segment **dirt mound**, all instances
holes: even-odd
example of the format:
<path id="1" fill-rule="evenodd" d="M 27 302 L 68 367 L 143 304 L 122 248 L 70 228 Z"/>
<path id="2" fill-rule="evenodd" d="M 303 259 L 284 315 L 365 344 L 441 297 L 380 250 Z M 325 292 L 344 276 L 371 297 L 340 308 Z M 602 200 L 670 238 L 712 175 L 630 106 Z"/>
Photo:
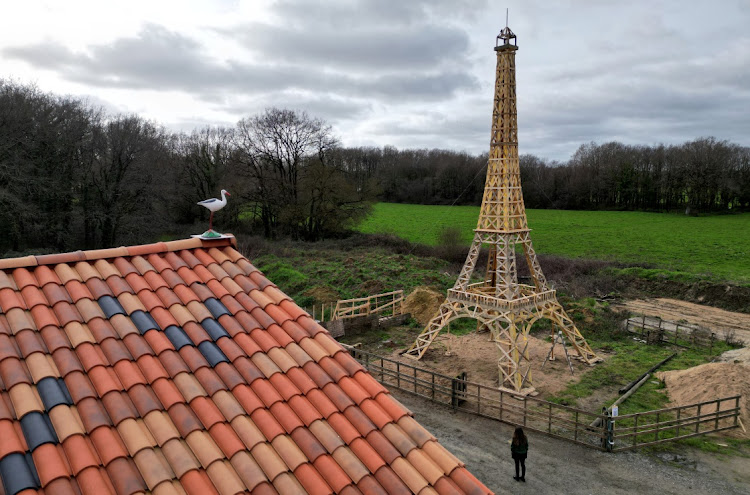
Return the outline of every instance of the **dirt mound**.
<path id="1" fill-rule="evenodd" d="M 613 305 L 614 309 L 627 310 L 635 314 L 660 317 L 664 320 L 676 322 L 683 321 L 704 327 L 716 333 L 718 338 L 723 339 L 728 335 L 733 333 L 735 337 L 744 341 L 746 345 L 750 345 L 750 314 L 732 312 L 709 306 L 672 299 L 664 298 L 653 299 L 624 301 L 620 304 Z"/>
<path id="2" fill-rule="evenodd" d="M 323 303 L 334 302 L 338 300 L 339 296 L 337 292 L 329 287 L 323 286 L 316 286 L 309 289 L 303 293 L 304 296 L 311 297 L 315 300 L 316 303 Z"/>
<path id="3" fill-rule="evenodd" d="M 426 325 L 432 317 L 436 315 L 442 302 L 444 301 L 445 295 L 438 292 L 427 287 L 421 286 L 414 289 L 412 293 L 407 296 L 404 303 L 404 310 L 409 313 L 422 325 Z"/>
<path id="4" fill-rule="evenodd" d="M 656 377 L 665 382 L 672 406 L 680 406 L 737 395 L 742 395 L 740 402 L 742 423 L 747 427 L 750 423 L 750 366 L 736 363 L 710 363 L 683 370 L 669 371 L 656 373 Z M 725 433 L 730 436 L 750 438 L 748 434 L 740 428 L 726 431 Z M 735 407 L 733 403 L 726 407 Z"/>
<path id="5" fill-rule="evenodd" d="M 717 360 L 718 362 L 731 363 L 737 363 L 750 365 L 750 348 L 746 347 L 742 348 L 724 352 Z"/>

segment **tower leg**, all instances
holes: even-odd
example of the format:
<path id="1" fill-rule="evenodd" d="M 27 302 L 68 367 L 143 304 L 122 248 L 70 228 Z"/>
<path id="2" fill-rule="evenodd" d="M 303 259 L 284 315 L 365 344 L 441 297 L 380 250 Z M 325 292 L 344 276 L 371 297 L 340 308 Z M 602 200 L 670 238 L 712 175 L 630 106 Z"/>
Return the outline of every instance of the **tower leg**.
<path id="1" fill-rule="evenodd" d="M 494 341 L 498 350 L 498 364 L 500 387 L 516 393 L 527 394 L 534 390 L 532 380 L 529 354 L 528 349 L 528 327 L 518 328 L 511 316 L 496 319 L 488 325 L 493 336 Z"/>
<path id="2" fill-rule="evenodd" d="M 564 309 L 557 301 L 553 301 L 546 306 L 543 310 L 544 316 L 548 318 L 562 331 L 564 335 L 575 349 L 579 357 L 585 362 L 592 365 L 603 360 L 596 355 L 575 325 L 573 321 L 567 314 Z"/>
<path id="3" fill-rule="evenodd" d="M 456 315 L 456 309 L 451 301 L 445 300 L 441 305 L 438 314 L 431 319 L 412 345 L 411 348 L 404 352 L 403 355 L 417 360 L 421 359 L 427 349 L 437 336 L 442 328 L 444 328 Z"/>

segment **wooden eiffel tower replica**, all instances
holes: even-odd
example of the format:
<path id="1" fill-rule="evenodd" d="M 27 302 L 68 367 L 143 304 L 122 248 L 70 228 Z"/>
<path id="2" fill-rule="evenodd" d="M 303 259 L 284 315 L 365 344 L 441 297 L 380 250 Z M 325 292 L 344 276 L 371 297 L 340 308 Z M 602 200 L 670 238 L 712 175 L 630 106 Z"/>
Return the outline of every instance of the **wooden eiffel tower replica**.
<path id="1" fill-rule="evenodd" d="M 600 361 L 556 298 L 556 292 L 548 286 L 530 239 L 521 187 L 518 150 L 515 69 L 516 35 L 506 26 L 497 37 L 496 45 L 497 59 L 490 152 L 484 192 L 478 223 L 469 253 L 454 287 L 450 289 L 438 313 L 428 324 L 405 355 L 419 360 L 441 330 L 453 320 L 461 318 L 474 318 L 491 332 L 491 338 L 499 352 L 498 368 L 501 388 L 520 394 L 528 394 L 534 391 L 528 351 L 528 334 L 533 324 L 541 318 L 548 318 L 559 328 L 576 351 L 579 358 L 589 364 Z M 519 284 L 516 269 L 516 245 L 521 245 L 534 285 Z M 470 283 L 482 245 L 490 247 L 485 279 L 478 283 Z"/>

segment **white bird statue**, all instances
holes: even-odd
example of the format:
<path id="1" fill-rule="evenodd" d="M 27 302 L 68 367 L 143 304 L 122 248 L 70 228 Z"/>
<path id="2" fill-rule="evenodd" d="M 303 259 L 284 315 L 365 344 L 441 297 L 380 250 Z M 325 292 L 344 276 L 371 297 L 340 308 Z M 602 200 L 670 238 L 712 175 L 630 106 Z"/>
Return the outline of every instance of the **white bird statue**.
<path id="1" fill-rule="evenodd" d="M 199 202 L 196 204 L 203 206 L 208 209 L 211 213 L 210 214 L 209 229 L 207 233 L 213 232 L 212 225 L 213 216 L 215 212 L 220 210 L 226 206 L 227 202 L 226 196 L 231 196 L 231 194 L 222 188 L 221 193 L 222 199 L 220 200 L 216 198 L 207 199 Z"/>

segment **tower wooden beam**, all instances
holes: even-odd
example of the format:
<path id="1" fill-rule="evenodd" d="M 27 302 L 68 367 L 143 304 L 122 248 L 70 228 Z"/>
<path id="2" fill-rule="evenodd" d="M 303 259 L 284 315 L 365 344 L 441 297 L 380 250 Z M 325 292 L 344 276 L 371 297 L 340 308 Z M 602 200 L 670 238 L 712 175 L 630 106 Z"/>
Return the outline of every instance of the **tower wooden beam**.
<path id="1" fill-rule="evenodd" d="M 506 26 L 498 35 L 495 49 L 497 57 L 490 149 L 485 185 L 480 213 L 473 241 L 459 276 L 439 310 L 404 355 L 417 359 L 421 358 L 442 329 L 458 318 L 475 318 L 479 326 L 490 330 L 491 338 L 498 350 L 498 369 L 500 386 L 516 393 L 525 394 L 534 391 L 528 349 L 528 335 L 533 323 L 542 318 L 550 319 L 558 329 L 563 332 L 581 360 L 590 364 L 600 360 L 593 351 L 557 299 L 555 290 L 549 288 L 531 241 L 521 187 L 518 146 L 515 55 L 518 48 L 515 34 Z M 472 284 L 471 280 L 482 245 L 490 248 L 484 281 Z M 534 285 L 519 284 L 517 274 L 516 247 L 522 249 Z"/>

